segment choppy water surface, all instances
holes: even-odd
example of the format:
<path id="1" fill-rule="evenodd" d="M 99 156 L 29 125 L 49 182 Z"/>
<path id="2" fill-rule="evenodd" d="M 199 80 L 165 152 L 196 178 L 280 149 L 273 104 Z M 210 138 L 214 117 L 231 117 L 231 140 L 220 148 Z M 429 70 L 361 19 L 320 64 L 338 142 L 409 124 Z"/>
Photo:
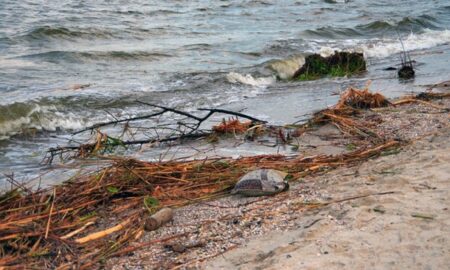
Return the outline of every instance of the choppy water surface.
<path id="1" fill-rule="evenodd" d="M 40 169 L 39 162 L 48 147 L 66 143 L 70 132 L 94 123 L 121 117 L 133 116 L 148 112 L 149 108 L 134 102 L 140 100 L 192 110 L 198 107 L 223 107 L 239 110 L 247 107 L 245 112 L 276 123 L 295 121 L 295 116 L 306 114 L 334 103 L 337 98 L 333 93 L 351 85 L 364 85 L 367 79 L 373 79 L 372 88 L 391 96 L 422 90 L 419 85 L 449 79 L 450 5 L 446 0 L 424 1 L 386 0 L 372 1 L 363 0 L 343 1 L 320 0 L 308 1 L 201 1 L 170 0 L 166 1 L 13 1 L 5 0 L 0 2 L 0 154 L 0 171 L 7 173 L 15 172 L 18 177 L 36 175 Z M 367 74 L 349 79 L 325 79 L 313 82 L 288 82 L 275 79 L 288 77 L 302 61 L 305 53 L 331 51 L 335 49 L 349 49 L 363 51 L 369 63 Z M 397 64 L 401 47 L 398 37 L 402 37 L 405 47 L 418 62 L 417 79 L 410 82 L 398 82 L 395 72 L 382 71 L 386 67 Z M 23 136 L 31 132 L 37 133 L 36 137 Z"/>

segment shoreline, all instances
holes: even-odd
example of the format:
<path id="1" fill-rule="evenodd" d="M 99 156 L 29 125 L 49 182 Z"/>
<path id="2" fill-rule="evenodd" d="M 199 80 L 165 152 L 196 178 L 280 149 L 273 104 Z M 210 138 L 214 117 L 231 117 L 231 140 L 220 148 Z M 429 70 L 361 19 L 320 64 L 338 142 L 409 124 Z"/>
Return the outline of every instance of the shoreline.
<path id="1" fill-rule="evenodd" d="M 103 265 L 113 269 L 130 269 L 181 268 L 194 266 L 205 267 L 202 263 L 244 244 L 247 240 L 276 231 L 287 231 L 296 229 L 296 222 L 307 214 L 317 213 L 334 205 L 340 205 L 355 196 L 367 195 L 367 193 L 354 193 L 341 197 L 320 187 L 321 181 L 326 175 L 347 170 L 372 162 L 376 156 L 394 157 L 402 152 L 403 145 L 449 128 L 448 111 L 450 100 L 446 98 L 434 101 L 405 102 L 396 106 L 359 111 L 357 116 L 338 117 L 338 122 L 329 122 L 333 115 L 322 124 L 309 126 L 299 131 L 298 138 L 299 154 L 304 158 L 297 161 L 310 165 L 294 169 L 295 159 L 276 156 L 257 157 L 235 161 L 219 159 L 224 175 L 233 178 L 226 181 L 235 182 L 242 172 L 256 166 L 270 165 L 275 168 L 280 166 L 292 171 L 296 180 L 289 191 L 270 197 L 246 198 L 231 196 L 213 200 L 215 192 L 224 188 L 222 183 L 217 190 L 193 187 L 189 192 L 179 194 L 178 202 L 157 188 L 148 190 L 165 206 L 176 205 L 173 221 L 157 230 L 146 233 L 142 228 L 142 206 L 141 195 L 128 197 L 116 196 L 115 176 L 131 183 L 123 192 L 132 194 L 144 186 L 140 186 L 146 179 L 141 173 L 133 176 L 120 168 L 130 166 L 143 173 L 151 166 L 164 166 L 171 163 L 154 164 L 124 159 L 118 160 L 116 165 L 93 176 L 88 176 L 53 188 L 53 195 L 41 192 L 31 196 L 32 200 L 52 202 L 56 198 L 70 198 L 74 204 L 66 214 L 61 215 L 62 208 L 70 206 L 57 204 L 52 218 L 53 202 L 49 211 L 40 209 L 39 216 L 45 218 L 36 222 L 33 217 L 15 220 L 13 215 L 9 215 L 3 229 L 11 233 L 17 229 L 7 224 L 23 224 L 23 233 L 27 231 L 27 226 L 43 227 L 46 240 L 50 230 L 53 239 L 49 243 L 74 232 L 82 236 L 89 236 L 99 230 L 107 231 L 112 224 L 133 224 L 128 228 L 121 226 L 118 233 L 107 234 L 94 244 L 101 246 L 105 245 L 106 250 L 93 257 L 84 257 L 90 254 L 79 250 L 75 257 L 69 254 L 60 260 L 67 263 L 61 266 L 67 267 L 76 262 L 88 267 Z M 239 162 L 249 162 L 243 167 L 237 167 L 237 174 L 227 174 L 228 165 L 239 166 Z M 69 223 L 64 219 L 68 213 L 81 222 Z M 77 239 L 66 240 L 67 245 L 86 248 L 88 246 L 75 244 Z M 323 122 L 328 109 L 315 116 L 319 122 Z M 117 247 L 108 247 L 107 239 L 117 239 Z M 33 263 L 46 263 L 47 252 L 38 256 L 41 260 Z M 108 196 L 97 201 L 82 196 Z M 30 237 L 43 238 L 38 228 Z M 13 262 L 19 258 L 31 259 L 25 254 L 17 258 L 6 257 Z M 314 227 L 316 220 L 312 219 L 305 226 Z M 392 190 L 385 194 L 373 194 L 368 196 L 388 196 Z M 3 230 L 3 241 L 15 235 L 5 235 Z M 183 172 L 177 181 L 186 181 Z M 262 158 L 272 163 L 254 162 Z M 86 222 L 96 224 L 86 230 Z M 93 205 L 79 208 L 77 204 Z M 194 162 L 191 168 L 200 169 Z M 375 135 L 368 135 L 372 130 L 376 130 Z M 355 175 L 354 171 L 343 174 Z M 131 182 L 141 183 L 134 187 Z M 184 199 L 189 194 L 195 197 Z M 21 201 L 21 194 L 16 200 Z"/>
<path id="2" fill-rule="evenodd" d="M 355 166 L 343 167 L 327 172 L 310 175 L 296 183 L 292 184 L 289 191 L 273 197 L 253 198 L 231 197 L 192 205 L 176 210 L 175 219 L 168 227 L 143 238 L 142 242 L 149 241 L 193 229 L 192 235 L 171 240 L 159 246 L 152 246 L 145 250 L 137 251 L 126 258 L 112 259 L 106 266 L 116 269 L 277 269 L 296 269 L 300 267 L 315 269 L 331 265 L 297 265 L 294 260 L 287 262 L 282 256 L 302 256 L 302 233 L 306 230 L 321 226 L 321 222 L 331 223 L 330 227 L 341 222 L 346 216 L 353 203 L 362 201 L 377 202 L 375 206 L 366 203 L 364 211 L 371 207 L 371 212 L 378 213 L 375 209 L 381 202 L 392 200 L 401 194 L 401 186 L 395 186 L 380 190 L 376 180 L 390 174 L 390 170 L 394 170 L 392 177 L 398 176 L 395 171 L 398 156 L 408 156 L 408 151 L 414 151 L 416 142 L 387 153 L 383 156 L 365 161 Z M 424 146 L 416 151 L 427 152 L 423 149 L 430 145 L 427 138 L 435 136 L 429 133 L 450 133 L 450 124 L 447 112 L 437 113 L 434 108 L 423 104 L 409 104 L 397 109 L 387 108 L 380 109 L 385 117 L 378 128 L 402 140 L 416 141 Z M 316 142 L 311 138 L 307 142 L 319 144 L 309 154 L 320 154 L 324 151 L 336 151 L 332 147 L 333 143 L 324 146 L 322 141 Z M 372 163 L 380 163 L 381 171 L 375 172 L 376 179 L 366 172 Z M 322 203 L 341 199 L 346 200 L 322 208 L 317 206 L 317 202 Z M 337 192 L 329 189 L 339 185 L 342 177 L 350 180 Z M 331 135 L 328 127 L 314 133 L 321 135 Z M 447 159 L 445 147 L 439 152 Z M 297 245 L 289 245 L 295 238 L 298 238 Z M 444 99 L 442 106 L 449 106 L 450 102 Z M 386 159 L 389 169 L 385 169 L 382 165 Z M 450 220 L 449 216 L 443 216 L 444 223 Z M 313 253 L 312 262 L 316 260 L 317 253 Z M 420 217 L 411 217 L 412 220 L 420 220 Z M 314 242 L 313 232 L 310 241 Z M 445 164 L 438 169 L 445 169 Z M 449 182 L 443 182 L 444 187 Z M 349 220 L 350 225 L 355 220 Z M 341 266 L 336 263 L 335 268 Z M 360 198 L 350 199 L 355 196 Z"/>

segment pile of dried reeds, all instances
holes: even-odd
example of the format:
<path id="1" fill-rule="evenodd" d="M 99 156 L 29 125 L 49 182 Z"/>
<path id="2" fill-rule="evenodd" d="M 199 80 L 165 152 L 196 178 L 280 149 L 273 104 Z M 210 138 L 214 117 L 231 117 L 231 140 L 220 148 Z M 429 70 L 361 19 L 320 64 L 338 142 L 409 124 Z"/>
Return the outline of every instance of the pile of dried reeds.
<path id="1" fill-rule="evenodd" d="M 133 160 L 118 159 L 114 165 L 94 175 L 84 177 L 47 190 L 25 193 L 19 190 L 15 190 L 3 195 L 0 201 L 0 217 L 3 221 L 0 227 L 0 266 L 46 268 L 60 267 L 67 269 L 75 266 L 84 269 L 91 267 L 109 257 L 122 254 L 129 242 L 135 241 L 142 234 L 144 225 L 143 221 L 146 215 L 162 206 L 174 207 L 205 199 L 209 199 L 223 194 L 244 174 L 250 170 L 263 167 L 283 170 L 297 177 L 343 165 L 359 162 L 378 154 L 387 149 L 400 145 L 395 140 L 375 147 L 339 156 L 321 156 L 309 158 L 288 157 L 279 155 L 259 156 L 236 159 L 223 159 L 199 160 L 180 162 L 141 162 Z"/>
<path id="2" fill-rule="evenodd" d="M 345 134 L 358 137 L 362 139 L 368 139 L 377 144 L 382 143 L 383 139 L 376 133 L 376 126 L 378 123 L 375 118 L 370 121 L 365 121 L 359 117 L 362 111 L 360 110 L 389 106 L 390 102 L 382 95 L 378 93 L 372 93 L 367 88 L 360 90 L 351 87 L 342 93 L 338 102 L 335 106 L 320 111 L 314 114 L 312 119 L 306 124 L 307 126 L 329 123 L 334 125 Z"/>
<path id="3" fill-rule="evenodd" d="M 361 90 L 350 87 L 342 94 L 338 103 L 335 107 L 337 109 L 342 109 L 348 106 L 357 109 L 366 109 L 384 107 L 390 105 L 390 102 L 382 95 L 378 93 L 372 93 L 366 88 Z"/>

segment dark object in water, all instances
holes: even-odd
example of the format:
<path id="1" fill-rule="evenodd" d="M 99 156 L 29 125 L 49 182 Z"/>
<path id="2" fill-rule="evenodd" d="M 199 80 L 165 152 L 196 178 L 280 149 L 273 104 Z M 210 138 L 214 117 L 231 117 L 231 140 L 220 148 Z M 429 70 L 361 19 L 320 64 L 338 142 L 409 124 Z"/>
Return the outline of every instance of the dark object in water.
<path id="1" fill-rule="evenodd" d="M 398 68 L 392 67 L 386 67 L 388 68 L 384 68 L 383 70 L 388 71 L 398 70 L 396 69 Z"/>
<path id="2" fill-rule="evenodd" d="M 335 51 L 334 54 L 328 57 L 323 57 L 318 54 L 314 54 L 310 55 L 305 58 L 305 64 L 300 69 L 296 71 L 293 77 L 296 80 L 312 80 L 321 78 L 326 76 L 341 77 L 350 75 L 361 72 L 366 71 L 366 62 L 362 53 L 350 52 L 341 52 Z"/>
<path id="3" fill-rule="evenodd" d="M 401 62 L 401 67 L 398 72 L 398 75 L 400 79 L 409 79 L 414 78 L 415 74 L 415 72 L 413 66 L 413 62 L 410 57 L 409 53 L 407 52 L 401 39 L 399 33 L 399 40 L 402 46 L 402 52 L 400 56 Z"/>
<path id="4" fill-rule="evenodd" d="M 409 79 L 414 78 L 415 74 L 415 72 L 412 66 L 413 65 L 404 65 L 399 69 L 398 74 L 399 78 L 404 79 Z"/>

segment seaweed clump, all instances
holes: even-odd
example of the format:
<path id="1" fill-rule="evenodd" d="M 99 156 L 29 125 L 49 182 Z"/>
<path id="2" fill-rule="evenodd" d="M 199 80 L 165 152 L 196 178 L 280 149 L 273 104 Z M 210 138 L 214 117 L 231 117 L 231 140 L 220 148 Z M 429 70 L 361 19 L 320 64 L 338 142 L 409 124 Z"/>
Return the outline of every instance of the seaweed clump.
<path id="1" fill-rule="evenodd" d="M 319 79 L 326 76 L 338 77 L 342 77 L 366 71 L 366 62 L 362 53 L 350 52 L 341 52 L 335 51 L 333 55 L 326 57 L 324 57 L 318 54 L 313 54 L 306 57 L 304 65 L 296 71 L 293 77 L 296 80 L 312 80 Z"/>

